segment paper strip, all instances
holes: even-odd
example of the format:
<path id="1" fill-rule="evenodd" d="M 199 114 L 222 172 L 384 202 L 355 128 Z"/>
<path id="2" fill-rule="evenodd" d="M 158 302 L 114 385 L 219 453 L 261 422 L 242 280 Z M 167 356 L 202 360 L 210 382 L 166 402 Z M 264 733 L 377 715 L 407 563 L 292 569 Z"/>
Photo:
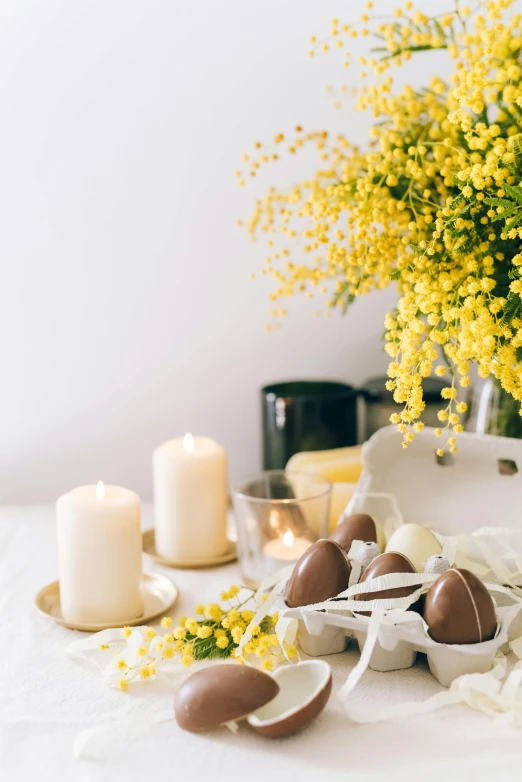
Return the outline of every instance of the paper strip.
<path id="1" fill-rule="evenodd" d="M 366 670 L 376 643 L 380 626 L 384 616 L 384 611 L 381 609 L 376 609 L 370 618 L 366 640 L 359 660 L 355 667 L 351 671 L 338 694 L 340 700 L 346 699 L 355 687 Z"/>
<path id="2" fill-rule="evenodd" d="M 288 662 L 295 663 L 295 658 L 293 659 L 289 657 L 286 651 L 286 645 L 294 645 L 295 643 L 298 627 L 298 619 L 283 616 L 279 618 L 275 628 L 275 632 L 284 655 Z"/>

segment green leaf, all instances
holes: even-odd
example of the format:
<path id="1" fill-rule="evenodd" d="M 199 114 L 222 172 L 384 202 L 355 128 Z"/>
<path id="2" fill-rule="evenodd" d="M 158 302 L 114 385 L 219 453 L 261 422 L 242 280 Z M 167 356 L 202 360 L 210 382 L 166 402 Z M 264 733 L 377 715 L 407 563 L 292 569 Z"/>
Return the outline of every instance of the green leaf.
<path id="1" fill-rule="evenodd" d="M 514 138 L 513 143 L 513 152 L 515 156 L 515 167 L 520 169 L 520 162 L 522 155 L 522 138 L 519 136 Z"/>
<path id="2" fill-rule="evenodd" d="M 346 297 L 346 298 L 344 302 L 343 301 L 343 306 L 342 311 L 345 315 L 347 311 L 350 306 L 354 301 L 356 297 L 355 298 L 355 294 L 351 293 Z"/>
<path id="3" fill-rule="evenodd" d="M 504 182 L 502 184 L 502 189 L 510 195 L 516 200 L 518 204 L 522 205 L 522 188 L 518 186 L 512 186 Z"/>
<path id="4" fill-rule="evenodd" d="M 428 44 L 424 45 L 409 46 L 403 48 L 399 48 L 382 59 L 385 60 L 394 58 L 405 52 L 413 52 L 431 50 L 448 49 L 446 44 L 439 46 L 434 46 Z"/>
<path id="5" fill-rule="evenodd" d="M 510 221 L 506 221 L 506 225 L 505 226 L 507 230 L 512 230 L 510 229 L 514 228 L 519 225 L 522 221 L 522 211 L 519 211 L 517 215 Z"/>
<path id="6" fill-rule="evenodd" d="M 216 644 L 217 639 L 212 635 L 209 639 L 200 639 L 193 644 L 193 656 L 195 660 L 200 660 L 209 658 L 224 657 L 230 656 L 231 649 L 237 646 L 232 640 L 229 641 L 229 645 L 224 649 L 220 649 Z"/>
<path id="7" fill-rule="evenodd" d="M 469 254 L 473 250 L 475 242 L 474 242 L 471 237 L 464 242 L 462 244 L 455 248 L 453 252 L 460 255 L 465 254 Z"/>
<path id="8" fill-rule="evenodd" d="M 517 176 L 518 171 L 518 167 L 516 164 L 508 163 L 507 163 L 503 161 L 499 161 L 499 165 L 502 167 L 507 169 L 512 175 Z"/>
<path id="9" fill-rule="evenodd" d="M 207 658 L 215 645 L 216 638 L 212 637 L 211 638 L 199 641 L 199 642 L 194 644 L 193 649 L 193 656 L 195 660 L 199 660 Z"/>
<path id="10" fill-rule="evenodd" d="M 446 38 L 446 35 L 444 30 L 441 25 L 438 21 L 437 19 L 433 19 L 433 23 L 436 29 L 438 34 L 444 39 Z"/>
<path id="11" fill-rule="evenodd" d="M 332 300 L 334 305 L 334 306 L 338 304 L 341 299 L 347 291 L 349 286 L 349 282 L 344 282 L 340 289 L 340 290 L 335 293 Z"/>
<path id="12" fill-rule="evenodd" d="M 508 199 L 495 197 L 484 197 L 484 203 L 491 206 L 502 206 L 506 208 L 514 205 L 513 201 Z"/>
<path id="13" fill-rule="evenodd" d="M 207 656 L 208 659 L 213 659 L 220 658 L 222 659 L 230 657 L 231 649 L 237 648 L 235 644 L 231 643 L 228 647 L 224 649 L 220 649 L 220 648 L 216 646 L 211 650 Z"/>
<path id="14" fill-rule="evenodd" d="M 449 209 L 451 210 L 459 208 L 465 205 L 466 204 L 466 200 L 462 193 L 459 194 L 459 195 L 455 197 L 451 203 L 449 205 Z"/>
<path id="15" fill-rule="evenodd" d="M 510 292 L 508 296 L 506 304 L 504 308 L 501 323 L 504 324 L 509 324 L 513 319 L 521 314 L 522 310 L 522 300 L 518 294 Z"/>
<path id="16" fill-rule="evenodd" d="M 390 279 L 393 280 L 399 280 L 401 277 L 401 272 L 399 269 L 395 269 L 391 272 L 390 277 Z"/>
<path id="17" fill-rule="evenodd" d="M 457 187 L 461 188 L 465 182 L 465 180 L 458 179 L 460 178 L 453 174 L 452 178 L 453 184 Z M 463 198 L 462 194 L 460 194 Z M 457 198 L 459 197 L 458 195 Z"/>
<path id="18" fill-rule="evenodd" d="M 490 221 L 495 222 L 502 219 L 506 219 L 508 217 L 514 212 L 519 209 L 518 205 L 512 203 L 509 208 L 505 208 L 503 212 L 495 215 Z"/>

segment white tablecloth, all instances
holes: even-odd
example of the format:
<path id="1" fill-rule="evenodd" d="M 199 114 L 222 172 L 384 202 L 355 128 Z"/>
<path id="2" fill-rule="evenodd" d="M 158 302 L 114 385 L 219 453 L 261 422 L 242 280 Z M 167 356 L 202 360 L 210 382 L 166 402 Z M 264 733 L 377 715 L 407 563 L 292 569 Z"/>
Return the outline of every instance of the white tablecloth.
<path id="1" fill-rule="evenodd" d="M 182 732 L 174 721 L 156 726 L 153 731 L 105 760 L 76 760 L 71 752 L 74 739 L 82 729 L 141 710 L 150 713 L 170 707 L 173 695 L 160 691 L 155 684 L 144 684 L 125 694 L 108 688 L 97 674 L 69 660 L 64 653 L 65 644 L 82 635 L 60 627 L 37 614 L 33 599 L 40 588 L 58 577 L 53 507 L 0 508 L 0 780 L 7 782 L 112 782 L 157 779 L 180 780 L 278 780 L 306 782 L 327 779 L 474 780 L 520 778 L 522 766 L 522 731 L 461 706 L 447 707 L 433 714 L 372 725 L 352 724 L 336 704 L 335 691 L 323 715 L 304 733 L 279 742 L 262 738 L 243 725 L 235 736 L 225 728 L 201 736 Z M 380 704 L 424 699 L 442 689 L 421 661 L 413 669 L 385 674 L 367 671 L 353 695 L 355 701 Z M 161 571 L 170 576 L 182 591 L 173 615 L 190 614 L 196 603 L 215 600 L 222 589 L 239 580 L 237 565 L 203 571 Z M 354 650 L 330 658 L 337 687 L 358 659 Z M 145 522 L 150 524 L 150 508 L 145 508 Z M 159 569 L 148 560 L 147 570 Z"/>

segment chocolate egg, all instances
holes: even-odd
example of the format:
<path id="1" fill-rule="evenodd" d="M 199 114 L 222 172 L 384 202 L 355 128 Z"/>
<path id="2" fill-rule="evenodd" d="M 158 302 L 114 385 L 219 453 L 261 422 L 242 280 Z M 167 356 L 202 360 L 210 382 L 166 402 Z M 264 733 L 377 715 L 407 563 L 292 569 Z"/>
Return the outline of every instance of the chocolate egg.
<path id="1" fill-rule="evenodd" d="M 373 519 L 370 515 L 363 513 L 350 515 L 342 520 L 330 536 L 330 540 L 337 542 L 347 554 L 349 552 L 353 541 L 358 540 L 364 542 L 377 542 L 377 532 L 375 523 Z"/>
<path id="2" fill-rule="evenodd" d="M 276 697 L 280 688 L 274 678 L 256 668 L 234 664 L 219 664 L 199 671 L 193 674 L 182 684 L 175 697 L 175 716 L 180 727 L 188 731 L 195 732 L 213 728 L 242 718 L 263 706 Z"/>
<path id="3" fill-rule="evenodd" d="M 321 602 L 337 595 L 347 588 L 350 572 L 350 564 L 343 550 L 336 542 L 324 538 L 313 543 L 303 554 L 297 562 L 288 583 L 286 594 L 286 602 L 289 607 L 293 608 L 310 604 Z"/>
<path id="4" fill-rule="evenodd" d="M 381 576 L 393 573 L 415 573 L 416 571 L 409 559 L 402 554 L 397 552 L 386 552 L 375 558 L 366 569 L 360 581 L 362 583 Z M 354 595 L 356 600 L 365 601 L 376 599 L 398 598 L 407 596 L 419 588 L 420 584 Z M 408 610 L 417 610 L 417 603 Z"/>
<path id="5" fill-rule="evenodd" d="M 431 638 L 439 643 L 450 644 L 471 644 L 489 640 L 495 636 L 497 621 L 494 603 L 487 589 L 476 575 L 465 569 L 451 568 L 438 578 L 431 587 L 426 596 L 423 614 Z"/>
<path id="6" fill-rule="evenodd" d="M 293 734 L 309 725 L 323 710 L 330 696 L 332 688 L 332 678 L 330 666 L 323 660 L 312 660 L 293 665 L 279 668 L 272 674 L 280 686 L 279 695 L 246 719 L 258 733 L 271 738 L 280 738 Z"/>
<path id="7" fill-rule="evenodd" d="M 412 563 L 418 572 L 422 572 L 426 563 L 430 557 L 441 553 L 442 547 L 438 540 L 429 529 L 417 524 L 405 524 L 398 528 L 391 536 L 386 547 L 386 552 L 390 551 L 399 552 L 405 555 Z"/>

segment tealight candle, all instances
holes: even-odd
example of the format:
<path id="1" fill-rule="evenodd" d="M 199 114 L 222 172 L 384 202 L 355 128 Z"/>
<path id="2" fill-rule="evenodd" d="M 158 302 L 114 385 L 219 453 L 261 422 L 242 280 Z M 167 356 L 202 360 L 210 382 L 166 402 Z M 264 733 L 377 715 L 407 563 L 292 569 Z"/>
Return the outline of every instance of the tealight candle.
<path id="1" fill-rule="evenodd" d="M 296 537 L 290 528 L 283 534 L 281 538 L 275 538 L 268 541 L 263 547 L 263 552 L 265 556 L 267 565 L 267 572 L 273 572 L 292 563 L 297 561 L 302 555 L 311 545 L 312 541 L 306 538 L 300 537 Z"/>
<path id="2" fill-rule="evenodd" d="M 154 510 L 155 516 L 155 544 L 158 554 L 175 562 L 187 562 L 196 559 L 211 559 L 224 554 L 228 550 L 227 527 L 227 511 L 228 503 L 226 454 L 224 448 L 210 438 L 193 436 L 188 432 L 183 438 L 172 439 L 155 449 L 153 456 Z"/>
<path id="3" fill-rule="evenodd" d="M 140 524 L 140 498 L 133 491 L 117 486 L 106 486 L 100 481 L 97 486 L 81 486 L 60 497 L 57 502 L 57 518 L 61 609 L 64 618 L 69 622 L 79 624 L 123 623 L 143 615 L 142 570 L 142 538 Z"/>

